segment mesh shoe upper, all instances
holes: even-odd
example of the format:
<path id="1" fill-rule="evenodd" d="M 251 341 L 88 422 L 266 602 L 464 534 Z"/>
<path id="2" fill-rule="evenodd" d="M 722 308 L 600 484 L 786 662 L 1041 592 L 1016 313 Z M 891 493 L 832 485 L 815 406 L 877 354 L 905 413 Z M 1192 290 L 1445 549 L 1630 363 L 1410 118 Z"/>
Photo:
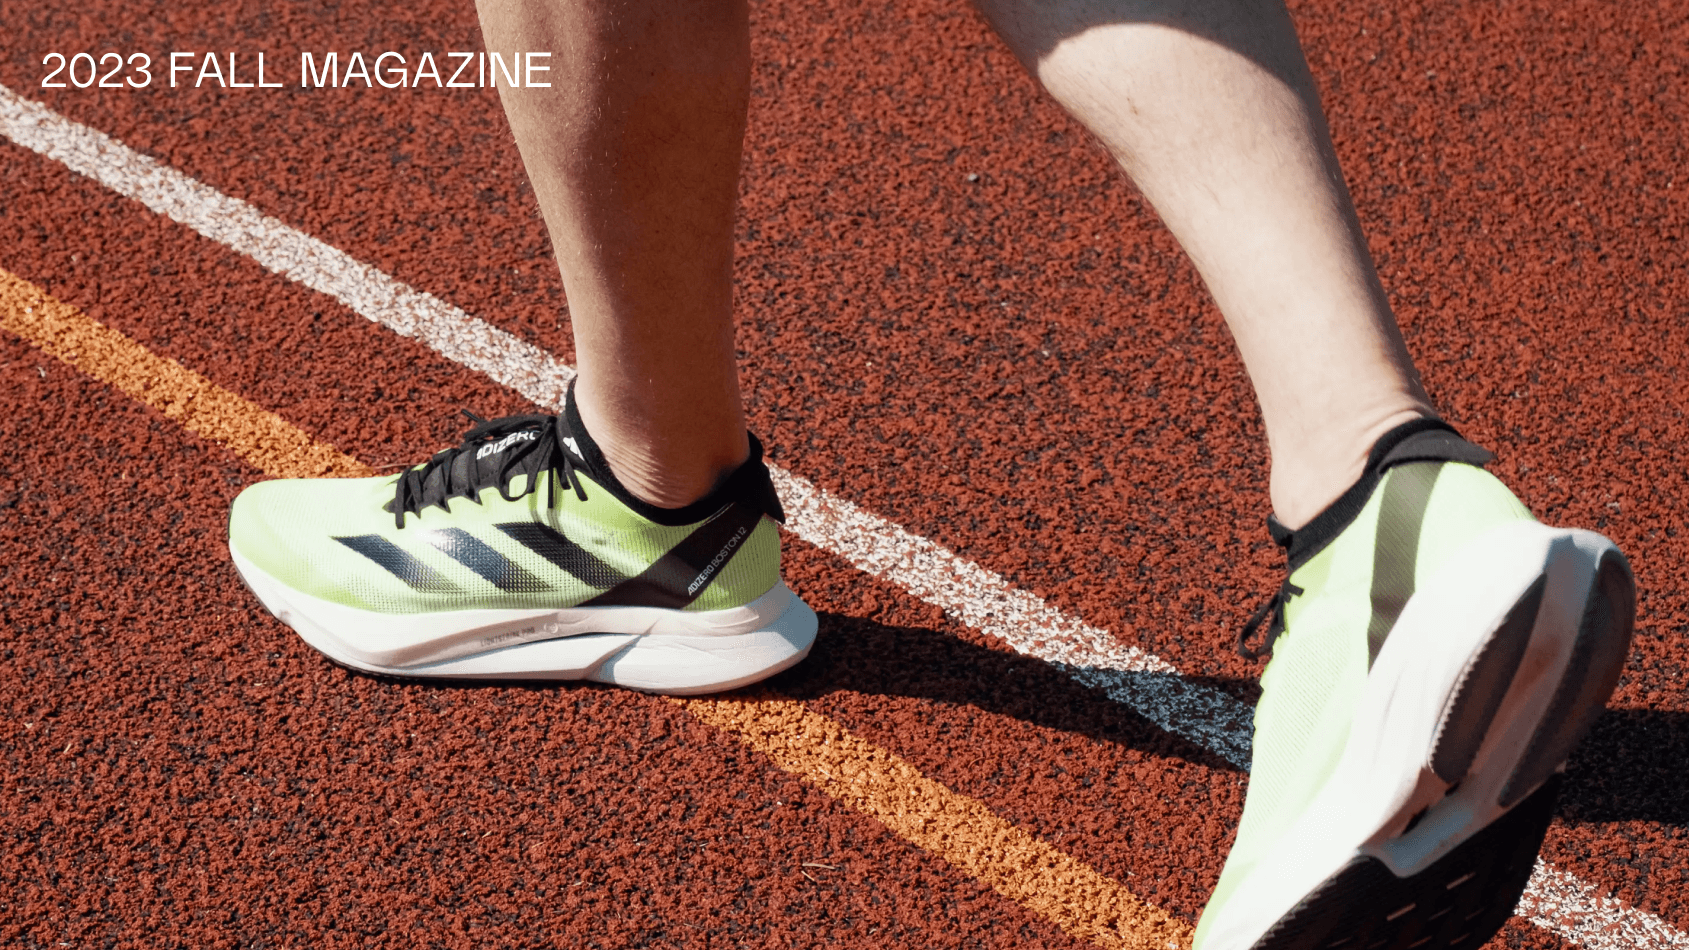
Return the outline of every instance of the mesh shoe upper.
<path id="1" fill-rule="evenodd" d="M 479 421 L 463 444 L 399 475 L 358 479 L 275 480 L 252 485 L 238 497 L 230 515 L 230 542 L 245 557 L 288 587 L 334 603 L 390 614 L 501 608 L 640 605 L 700 611 L 739 606 L 769 591 L 779 580 L 779 541 L 774 519 L 782 516 L 754 437 L 751 458 L 708 497 L 683 509 L 659 509 L 634 499 L 613 477 L 570 402 L 564 414 Z"/>

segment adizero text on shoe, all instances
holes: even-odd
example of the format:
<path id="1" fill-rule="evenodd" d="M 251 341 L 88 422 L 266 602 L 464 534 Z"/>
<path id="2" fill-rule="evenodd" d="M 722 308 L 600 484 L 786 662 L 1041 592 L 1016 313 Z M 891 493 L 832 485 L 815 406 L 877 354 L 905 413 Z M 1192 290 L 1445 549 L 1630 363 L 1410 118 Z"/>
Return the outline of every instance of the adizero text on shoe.
<path id="1" fill-rule="evenodd" d="M 754 436 L 751 457 L 707 498 L 681 509 L 658 509 L 631 496 L 616 480 L 575 413 L 572 400 L 560 416 L 523 416 L 478 423 L 462 444 L 396 476 L 361 479 L 276 480 L 252 485 L 237 498 L 230 517 L 230 551 L 236 567 L 265 607 L 331 660 L 354 669 L 392 676 L 479 679 L 583 679 L 666 693 L 706 693 L 755 682 L 802 660 L 815 639 L 816 617 L 779 579 L 781 510 Z"/>
<path id="2" fill-rule="evenodd" d="M 1557 774 L 1615 687 L 1629 644 L 1634 615 L 1634 583 L 1627 563 L 1612 543 L 1596 533 L 1540 525 L 1488 474 L 1469 463 L 1434 456 L 1452 448 L 1446 441 L 1394 465 L 1376 465 L 1339 522 L 1313 525 L 1316 543 L 1290 544 L 1292 577 L 1276 600 L 1272 661 L 1263 677 L 1251 785 L 1236 844 L 1197 932 L 1199 949 L 1479 946 L 1506 920 L 1528 877 L 1553 805 Z"/>

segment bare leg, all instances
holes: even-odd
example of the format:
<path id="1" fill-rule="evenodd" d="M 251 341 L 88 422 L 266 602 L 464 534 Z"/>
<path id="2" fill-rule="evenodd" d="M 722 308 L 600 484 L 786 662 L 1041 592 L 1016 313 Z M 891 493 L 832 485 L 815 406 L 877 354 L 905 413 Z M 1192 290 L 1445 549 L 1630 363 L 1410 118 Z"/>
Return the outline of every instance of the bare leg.
<path id="1" fill-rule="evenodd" d="M 977 0 L 985 15 L 1052 95 L 1101 139 L 1160 213 L 1198 268 L 1229 324 L 1260 400 L 1272 455 L 1271 497 L 1277 516 L 1288 526 L 1297 527 L 1319 512 L 1359 477 L 1372 442 L 1398 423 L 1435 413 L 1419 383 L 1374 267 L 1334 154 L 1318 97 L 1282 0 Z"/>
<path id="2" fill-rule="evenodd" d="M 576 390 L 581 415 L 625 487 L 648 502 L 676 508 L 701 497 L 748 454 L 733 342 L 731 275 L 734 209 L 749 90 L 748 12 L 745 0 L 479 0 L 478 9 L 488 49 L 553 51 L 552 87 L 499 90 L 550 233 L 569 298 L 580 376 Z"/>

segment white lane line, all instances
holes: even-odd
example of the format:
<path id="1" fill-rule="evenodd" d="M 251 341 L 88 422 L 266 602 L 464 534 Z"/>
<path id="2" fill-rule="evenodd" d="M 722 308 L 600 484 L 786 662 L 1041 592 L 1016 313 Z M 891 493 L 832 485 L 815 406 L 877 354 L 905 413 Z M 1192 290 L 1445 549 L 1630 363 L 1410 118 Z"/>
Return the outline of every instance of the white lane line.
<path id="1" fill-rule="evenodd" d="M 453 361 L 482 372 L 545 406 L 560 403 L 573 371 L 549 353 L 504 332 L 431 295 L 411 287 L 337 249 L 122 144 L 104 134 L 71 121 L 0 86 L 0 130 L 13 141 L 145 205 L 149 209 L 249 257 L 270 270 L 340 301 L 353 311 L 404 336 L 415 337 Z"/>
<path id="2" fill-rule="evenodd" d="M 542 406 L 559 407 L 573 370 L 550 354 L 402 282 L 90 128 L 74 122 L 0 85 L 0 135 L 67 167 L 294 280 L 334 298 L 366 318 L 417 339 L 453 361 L 481 372 Z M 977 630 L 1000 639 L 1018 652 L 1059 666 L 1081 684 L 1096 688 L 1171 732 L 1188 739 L 1247 770 L 1253 709 L 1227 694 L 1188 681 L 1171 664 L 1070 617 L 990 571 L 783 470 L 772 471 L 789 513 L 788 528 L 800 538 L 842 557 L 862 571 L 895 584 Z M 1584 946 L 1605 950 L 1602 934 L 1624 932 L 1630 948 L 1689 950 L 1689 938 L 1656 916 L 1608 897 L 1590 885 L 1540 862 L 1519 908 L 1550 908 L 1553 912 L 1529 916 L 1533 922 Z"/>
<path id="3" fill-rule="evenodd" d="M 1253 708 L 1225 693 L 1186 680 L 1172 664 L 1064 614 L 1029 592 L 1013 587 L 1003 577 L 850 502 L 830 495 L 802 478 L 771 466 L 788 518 L 786 527 L 803 540 L 839 555 L 865 573 L 896 584 L 976 630 L 1002 640 L 1018 652 L 1056 665 L 1082 684 L 1105 692 L 1165 729 L 1206 748 L 1245 770 L 1249 769 Z"/>
<path id="4" fill-rule="evenodd" d="M 1592 950 L 1634 950 L 1638 948 L 1670 948 L 1674 950 L 1689 950 L 1689 937 L 1652 915 L 1642 912 L 1598 891 L 1570 874 L 1550 868 L 1539 861 L 1515 911 L 1516 915 Z"/>

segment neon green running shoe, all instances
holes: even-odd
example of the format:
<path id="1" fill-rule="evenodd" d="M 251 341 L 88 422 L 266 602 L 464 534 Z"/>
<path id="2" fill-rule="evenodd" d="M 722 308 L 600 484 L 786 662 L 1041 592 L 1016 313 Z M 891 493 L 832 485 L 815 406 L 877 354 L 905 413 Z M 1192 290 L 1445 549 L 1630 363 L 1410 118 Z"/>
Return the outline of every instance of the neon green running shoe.
<path id="1" fill-rule="evenodd" d="M 571 395 L 561 416 L 517 416 L 478 423 L 458 446 L 396 476 L 355 479 L 276 480 L 254 484 L 237 497 L 230 515 L 230 553 L 243 578 L 269 611 L 333 661 L 354 669 L 397 676 L 484 679 L 584 679 L 673 695 L 718 691 L 757 681 L 801 661 L 816 638 L 817 617 L 780 579 L 780 505 L 753 435 L 750 458 L 707 498 L 681 509 L 661 509 L 634 498 L 617 481 L 581 421 Z"/>
<path id="2" fill-rule="evenodd" d="M 1328 509 L 1295 533 L 1268 519 L 1274 538 L 1287 549 L 1290 577 L 1239 638 L 1241 650 L 1259 621 L 1271 618 L 1262 652 L 1272 652 L 1256 714 L 1252 774 L 1237 838 L 1195 935 L 1196 950 L 1465 950 L 1483 945 L 1510 916 L 1531 872 L 1555 804 L 1563 764 L 1613 691 L 1628 651 L 1635 610 L 1634 581 L 1626 561 L 1611 541 L 1592 532 L 1543 526 L 1482 465 L 1492 457 L 1438 421 L 1419 420 L 1390 431 L 1373 449 L 1365 476 Z"/>

